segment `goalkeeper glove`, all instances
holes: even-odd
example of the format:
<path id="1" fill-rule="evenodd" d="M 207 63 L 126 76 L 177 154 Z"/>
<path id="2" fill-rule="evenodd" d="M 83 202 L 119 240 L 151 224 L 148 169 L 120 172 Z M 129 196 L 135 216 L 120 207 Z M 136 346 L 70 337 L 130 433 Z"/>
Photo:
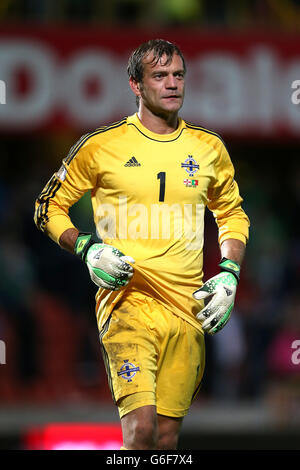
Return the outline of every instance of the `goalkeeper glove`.
<path id="1" fill-rule="evenodd" d="M 92 234 L 80 232 L 75 244 L 75 250 L 76 255 L 80 256 L 82 260 L 86 262 L 92 281 L 99 287 L 110 290 L 118 290 L 127 285 L 132 277 L 133 275 L 133 268 L 128 262 L 132 263 L 136 262 L 130 257 L 125 255 L 116 248 L 113 247 L 102 242 L 98 243 L 92 239 Z"/>
<path id="2" fill-rule="evenodd" d="M 197 319 L 203 322 L 202 327 L 204 331 L 212 335 L 213 335 L 219 331 L 225 326 L 229 319 L 233 308 L 237 285 L 239 281 L 240 268 L 239 264 L 223 257 L 219 265 L 222 272 L 205 282 L 203 286 L 193 293 L 193 297 L 197 300 L 205 299 L 209 297 L 213 296 L 209 303 L 196 315 Z"/>

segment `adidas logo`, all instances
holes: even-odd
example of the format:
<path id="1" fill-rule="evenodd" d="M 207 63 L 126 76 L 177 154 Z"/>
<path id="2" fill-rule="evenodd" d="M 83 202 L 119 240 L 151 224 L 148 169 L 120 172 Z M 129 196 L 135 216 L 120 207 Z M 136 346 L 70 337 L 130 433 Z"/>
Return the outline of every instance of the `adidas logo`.
<path id="1" fill-rule="evenodd" d="M 135 157 L 133 157 L 123 166 L 127 167 L 140 166 L 142 165 L 137 161 Z"/>

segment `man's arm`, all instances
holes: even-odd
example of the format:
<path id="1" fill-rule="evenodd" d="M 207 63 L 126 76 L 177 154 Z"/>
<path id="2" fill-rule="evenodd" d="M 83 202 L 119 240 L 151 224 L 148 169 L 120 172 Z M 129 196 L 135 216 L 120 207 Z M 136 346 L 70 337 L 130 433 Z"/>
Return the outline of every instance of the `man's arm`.
<path id="1" fill-rule="evenodd" d="M 75 228 L 71 228 L 66 230 L 61 234 L 61 235 L 59 239 L 59 245 L 64 249 L 68 251 L 73 254 L 75 253 L 75 245 L 78 237 L 79 231 Z"/>
<path id="2" fill-rule="evenodd" d="M 98 240 L 93 240 L 92 233 L 82 233 L 74 226 L 69 216 L 69 208 L 74 204 L 89 190 L 93 190 L 97 185 L 98 168 L 95 162 L 94 154 L 97 150 L 94 144 L 88 144 L 78 147 L 79 151 L 64 159 L 60 170 L 54 174 L 36 200 L 34 220 L 38 228 L 44 232 L 64 249 L 80 257 L 87 265 L 92 281 L 99 287 L 110 290 L 117 290 L 127 285 L 133 274 L 133 267 L 128 263 L 134 263 L 133 259 L 126 256 L 117 249 Z"/>
<path id="3" fill-rule="evenodd" d="M 237 263 L 241 266 L 245 253 L 246 245 L 242 242 L 240 240 L 234 239 L 226 239 L 222 244 L 220 249 L 221 251 L 221 257 L 229 259 Z"/>
<path id="4" fill-rule="evenodd" d="M 197 318 L 202 322 L 202 329 L 210 334 L 214 334 L 221 330 L 229 320 L 234 304 L 235 296 L 240 274 L 240 269 L 245 253 L 246 244 L 248 237 L 249 219 L 241 207 L 242 199 L 240 196 L 238 186 L 234 178 L 234 169 L 227 151 L 222 144 L 219 156 L 215 163 L 215 178 L 214 183 L 208 192 L 209 199 L 208 207 L 213 213 L 218 226 L 220 250 L 222 259 L 219 265 L 221 272 L 209 280 L 200 288 L 193 295 L 196 300 L 204 300 L 209 301 L 205 307 L 197 314 Z"/>

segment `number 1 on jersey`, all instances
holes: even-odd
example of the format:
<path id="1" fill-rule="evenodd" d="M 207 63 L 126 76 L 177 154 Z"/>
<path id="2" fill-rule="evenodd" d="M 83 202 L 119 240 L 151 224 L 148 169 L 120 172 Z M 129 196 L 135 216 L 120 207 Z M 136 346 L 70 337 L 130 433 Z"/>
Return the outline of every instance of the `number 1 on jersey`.
<path id="1" fill-rule="evenodd" d="M 163 202 L 165 197 L 165 188 L 166 172 L 161 172 L 157 174 L 157 179 L 161 180 L 160 181 L 159 199 L 159 202 Z"/>

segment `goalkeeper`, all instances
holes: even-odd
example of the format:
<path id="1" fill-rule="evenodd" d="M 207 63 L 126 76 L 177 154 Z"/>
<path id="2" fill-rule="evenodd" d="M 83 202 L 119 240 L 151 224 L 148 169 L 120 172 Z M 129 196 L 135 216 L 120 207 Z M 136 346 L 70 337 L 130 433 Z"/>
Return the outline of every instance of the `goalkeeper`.
<path id="1" fill-rule="evenodd" d="M 142 44 L 131 55 L 128 64 L 129 83 L 138 103 L 138 112 L 110 125 L 101 127 L 81 138 L 72 148 L 59 169 L 48 182 L 36 201 L 35 224 L 63 248 L 77 255 L 87 266 L 92 280 L 99 288 L 96 297 L 96 312 L 101 348 L 113 401 L 117 405 L 121 421 L 124 449 L 176 449 L 181 425 L 200 389 L 205 363 L 204 335 L 218 333 L 229 320 L 233 307 L 248 235 L 249 220 L 242 208 L 242 202 L 230 157 L 222 140 L 216 133 L 187 122 L 178 116 L 184 98 L 186 65 L 180 49 L 172 43 L 158 39 Z M 213 212 L 218 229 L 220 252 L 220 263 L 213 278 L 203 282 L 203 243 L 205 206 Z M 91 194 L 97 239 L 75 227 L 69 217 L 69 210 L 88 190 Z"/>

